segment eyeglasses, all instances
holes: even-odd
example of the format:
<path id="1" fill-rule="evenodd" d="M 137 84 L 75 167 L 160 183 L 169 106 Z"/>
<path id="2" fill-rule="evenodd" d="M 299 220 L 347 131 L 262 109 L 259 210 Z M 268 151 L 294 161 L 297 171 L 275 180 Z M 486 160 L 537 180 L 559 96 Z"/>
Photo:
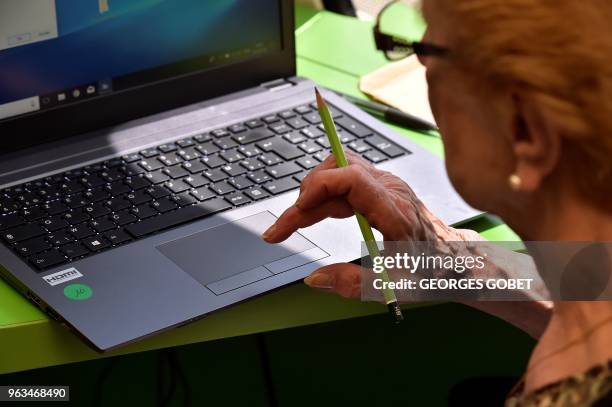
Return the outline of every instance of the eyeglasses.
<path id="1" fill-rule="evenodd" d="M 400 0 L 394 0 L 385 6 L 378 15 L 376 23 L 374 27 L 374 37 L 377 49 L 384 52 L 386 58 L 391 61 L 395 61 L 403 59 L 416 53 L 419 58 L 429 56 L 435 56 L 440 57 L 447 56 L 451 51 L 447 48 L 424 42 L 417 41 L 415 42 L 403 39 L 393 35 L 382 32 L 380 28 L 383 15 L 394 5 Z"/>

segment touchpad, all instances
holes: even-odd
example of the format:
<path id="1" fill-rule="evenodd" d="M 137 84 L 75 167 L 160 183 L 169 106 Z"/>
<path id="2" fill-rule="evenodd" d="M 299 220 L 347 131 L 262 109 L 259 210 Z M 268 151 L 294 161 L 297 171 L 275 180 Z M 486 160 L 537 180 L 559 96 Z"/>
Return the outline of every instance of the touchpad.
<path id="1" fill-rule="evenodd" d="M 259 236 L 278 219 L 271 213 L 266 211 L 166 243 L 157 247 L 158 250 L 202 284 L 208 286 L 216 295 L 273 275 L 328 256 L 326 253 L 298 233 L 294 233 L 291 237 L 281 244 L 268 244 Z"/>

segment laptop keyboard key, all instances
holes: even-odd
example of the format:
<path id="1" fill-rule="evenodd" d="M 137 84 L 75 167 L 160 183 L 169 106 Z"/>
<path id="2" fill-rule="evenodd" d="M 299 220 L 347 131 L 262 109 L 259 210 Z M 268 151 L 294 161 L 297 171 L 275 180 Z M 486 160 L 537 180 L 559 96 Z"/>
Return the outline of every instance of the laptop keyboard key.
<path id="1" fill-rule="evenodd" d="M 285 140 L 275 139 L 266 144 L 264 150 L 268 152 L 273 152 L 279 156 L 286 160 L 292 160 L 299 157 L 303 156 L 305 152 L 303 152 L 295 146 Z"/>
<path id="2" fill-rule="evenodd" d="M 250 180 L 245 176 L 238 176 L 228 181 L 237 189 L 240 190 L 244 189 L 253 185 L 253 182 Z"/>
<path id="3" fill-rule="evenodd" d="M 229 176 L 221 169 L 215 169 L 204 172 L 204 175 L 212 182 L 217 182 L 227 178 Z"/>
<path id="4" fill-rule="evenodd" d="M 162 172 L 161 170 L 158 170 L 153 172 L 147 173 L 143 176 L 152 184 L 159 184 L 164 182 L 170 179 L 170 177 Z"/>
<path id="5" fill-rule="evenodd" d="M 237 192 L 226 196 L 225 199 L 230 203 L 235 206 L 239 206 L 251 202 L 251 201 L 248 197 L 241 193 Z"/>
<path id="6" fill-rule="evenodd" d="M 189 172 L 189 173 L 194 174 L 200 173 L 208 168 L 201 160 L 195 160 L 189 161 L 182 164 L 182 167 Z"/>
<path id="7" fill-rule="evenodd" d="M 256 200 L 262 199 L 268 197 L 269 195 L 264 189 L 257 187 L 248 190 L 244 192 L 249 198 L 255 201 Z"/>
<path id="8" fill-rule="evenodd" d="M 269 166 L 282 162 L 282 159 L 275 154 L 273 153 L 265 153 L 267 154 L 262 154 L 259 158 L 260 161 L 266 165 Z"/>
<path id="9" fill-rule="evenodd" d="M 270 180 L 271 180 L 271 178 L 264 170 L 260 170 L 255 172 L 248 175 L 248 178 L 255 183 L 260 184 L 261 184 Z"/>
<path id="10" fill-rule="evenodd" d="M 118 225 L 121 226 L 127 225 L 127 224 L 135 222 L 139 219 L 128 210 L 124 210 L 119 212 L 115 213 L 110 216 L 110 219 Z"/>
<path id="11" fill-rule="evenodd" d="M 155 185 L 146 189 L 146 192 L 150 195 L 155 199 L 157 199 L 170 195 L 170 191 L 169 191 L 164 187 L 160 185 Z"/>
<path id="12" fill-rule="evenodd" d="M 57 231 L 50 234 L 46 236 L 47 241 L 49 241 L 52 245 L 57 246 L 61 246 L 72 242 L 76 239 L 70 234 L 66 228 L 65 230 Z"/>
<path id="13" fill-rule="evenodd" d="M 223 158 L 217 155 L 213 155 L 211 156 L 203 157 L 201 161 L 205 164 L 210 168 L 213 169 L 227 163 Z"/>
<path id="14" fill-rule="evenodd" d="M 184 160 L 181 157 L 174 152 L 157 157 L 159 158 L 156 158 L 164 164 L 164 165 L 169 166 L 175 165 L 180 163 Z"/>
<path id="15" fill-rule="evenodd" d="M 21 215 L 28 221 L 34 221 L 46 216 L 46 213 L 39 207 L 31 207 L 27 209 L 26 209 L 21 212 Z M 0 223 L 2 223 L 1 217 L 0 219 Z M 0 230 L 2 229 L 0 226 Z"/>
<path id="16" fill-rule="evenodd" d="M 214 142 L 221 150 L 225 150 L 236 147 L 239 145 L 231 138 L 222 138 L 224 139 L 217 140 Z"/>
<path id="17" fill-rule="evenodd" d="M 63 217 L 66 221 L 72 225 L 78 224 L 82 222 L 84 222 L 90 219 L 89 215 L 83 211 L 81 210 L 74 210 L 72 211 L 67 213 L 63 215 Z"/>
<path id="18" fill-rule="evenodd" d="M 280 118 L 273 114 L 271 115 L 269 115 L 262 118 L 263 119 L 261 120 L 267 124 L 277 123 L 276 122 L 280 121 Z"/>
<path id="19" fill-rule="evenodd" d="M 146 192 L 146 190 L 141 190 L 137 191 L 126 194 L 126 198 L 134 205 L 139 205 L 148 202 L 150 202 L 152 199 L 151 195 Z"/>
<path id="20" fill-rule="evenodd" d="M 137 153 L 130 153 L 132 154 L 123 155 L 122 158 L 126 163 L 132 163 L 136 161 L 139 161 L 142 157 Z"/>
<path id="21" fill-rule="evenodd" d="M 105 188 L 96 188 L 96 189 L 89 191 L 86 192 L 82 195 L 91 202 L 96 202 L 104 200 L 109 198 L 116 194 L 112 194 Z M 128 190 L 130 189 L 125 188 Z M 109 187 L 108 185 L 107 188 Z"/>
<path id="22" fill-rule="evenodd" d="M 260 141 L 274 136 L 274 134 L 269 130 L 265 128 L 260 128 L 258 129 L 250 130 L 246 132 L 235 135 L 232 138 L 237 142 L 242 145 L 248 144 Z"/>
<path id="23" fill-rule="evenodd" d="M 204 155 L 210 155 L 216 153 L 220 150 L 218 146 L 211 142 L 207 142 L 196 147 L 198 151 Z"/>
<path id="24" fill-rule="evenodd" d="M 194 140 L 190 138 L 185 138 L 187 139 L 183 139 L 176 141 L 176 144 L 180 147 L 184 149 L 192 146 L 195 144 Z"/>
<path id="25" fill-rule="evenodd" d="M 82 243 L 91 251 L 95 252 L 103 249 L 110 246 L 110 242 L 101 236 L 97 235 L 83 240 Z"/>
<path id="26" fill-rule="evenodd" d="M 301 115 L 303 115 L 312 111 L 312 109 L 307 105 L 303 105 L 295 108 L 294 111 Z"/>
<path id="27" fill-rule="evenodd" d="M 65 204 L 59 201 L 53 201 L 55 202 L 50 202 L 43 205 L 42 206 L 43 209 L 50 215 L 54 215 L 63 213 L 68 211 L 69 209 Z"/>
<path id="28" fill-rule="evenodd" d="M 82 245 L 78 243 L 71 243 L 60 248 L 60 251 L 70 259 L 73 259 L 89 254 L 89 251 Z"/>
<path id="29" fill-rule="evenodd" d="M 247 130 L 247 128 L 241 124 L 236 124 L 229 127 L 228 130 L 233 133 L 239 133 L 243 132 Z"/>
<path id="30" fill-rule="evenodd" d="M 278 114 L 281 118 L 286 120 L 292 118 L 296 116 L 296 115 L 297 114 L 290 110 L 286 110 L 288 111 L 283 111 Z"/>
<path id="31" fill-rule="evenodd" d="M 51 232 L 64 228 L 68 226 L 70 224 L 59 216 L 54 216 L 56 217 L 47 218 L 41 221 L 41 225 Z"/>
<path id="32" fill-rule="evenodd" d="M 308 174 L 308 173 L 309 172 L 306 171 L 293 175 L 293 179 L 294 179 L 300 183 L 301 183 Z"/>
<path id="33" fill-rule="evenodd" d="M 369 151 L 363 155 L 364 157 L 374 164 L 379 163 L 386 160 L 387 158 L 385 154 L 377 150 L 372 149 L 374 150 Z"/>
<path id="34" fill-rule="evenodd" d="M 45 237 L 40 237 L 20 242 L 15 245 L 15 249 L 23 256 L 28 256 L 50 249 L 51 245 L 46 241 Z"/>
<path id="35" fill-rule="evenodd" d="M 98 233 L 110 230 L 116 228 L 116 224 L 110 220 L 104 218 L 100 218 L 89 223 L 90 227 L 94 229 Z"/>
<path id="36" fill-rule="evenodd" d="M 176 194 L 187 190 L 191 187 L 186 183 L 181 180 L 172 180 L 174 181 L 169 181 L 163 185 L 171 191 Z"/>
<path id="37" fill-rule="evenodd" d="M 229 193 L 235 191 L 234 187 L 226 182 L 224 181 L 223 181 L 210 186 L 210 189 L 218 195 L 224 195 Z"/>
<path id="38" fill-rule="evenodd" d="M 103 205 L 105 204 L 102 203 L 96 203 L 92 205 L 84 208 L 85 212 L 86 212 L 93 218 L 97 218 L 108 214 L 111 212 L 109 208 Z"/>
<path id="39" fill-rule="evenodd" d="M 170 199 L 176 204 L 180 207 L 182 207 L 193 204 L 197 202 L 197 199 L 192 196 L 189 192 L 183 192 L 183 193 L 176 195 L 171 196 Z"/>
<path id="40" fill-rule="evenodd" d="M 122 229 L 116 229 L 118 230 L 109 231 L 104 233 L 103 235 L 110 243 L 114 245 L 124 243 L 131 240 L 133 238 Z"/>
<path id="41" fill-rule="evenodd" d="M 201 153 L 197 152 L 195 148 L 196 147 L 188 147 L 190 148 L 180 150 L 176 153 L 178 154 L 186 161 L 194 160 L 195 159 L 201 157 Z"/>
<path id="42" fill-rule="evenodd" d="M 264 124 L 261 120 L 255 119 L 254 120 L 250 120 L 245 123 L 247 127 L 252 128 L 250 129 L 258 128 L 264 126 Z"/>
<path id="43" fill-rule="evenodd" d="M 230 135 L 230 134 L 227 130 L 223 129 L 218 129 L 211 132 L 211 134 L 216 138 L 220 138 L 225 137 Z"/>
<path id="44" fill-rule="evenodd" d="M 114 198 L 113 198 L 106 201 L 104 203 L 110 210 L 114 212 L 123 210 L 130 207 L 131 205 L 132 204 L 121 196 L 118 197 Z"/>
<path id="45" fill-rule="evenodd" d="M 194 188 L 198 188 L 205 185 L 209 183 L 209 181 L 207 178 L 200 174 L 194 174 L 182 180 L 183 181 L 188 184 L 192 187 Z"/>
<path id="46" fill-rule="evenodd" d="M 244 160 L 239 164 L 241 165 L 249 171 L 255 171 L 264 167 L 264 165 L 262 162 L 255 159 L 246 159 L 248 160 Z"/>
<path id="47" fill-rule="evenodd" d="M 65 262 L 66 260 L 65 256 L 56 249 L 34 255 L 29 258 L 30 263 L 40 270 L 43 270 L 52 266 Z"/>
<path id="48" fill-rule="evenodd" d="M 287 177 L 268 183 L 263 186 L 268 192 L 274 195 L 277 195 L 296 188 L 299 187 L 300 183 L 290 177 Z"/>
<path id="49" fill-rule="evenodd" d="M 177 206 L 172 200 L 167 197 L 158 200 L 152 203 L 151 204 L 152 207 L 158 211 L 162 213 L 168 212 L 173 210 L 177 208 Z"/>
<path id="50" fill-rule="evenodd" d="M 140 153 L 143 157 L 148 158 L 150 158 L 155 157 L 159 155 L 159 151 L 158 151 L 155 149 L 146 149 L 141 151 L 140 152 Z"/>
<path id="51" fill-rule="evenodd" d="M 164 164 L 158 160 L 151 159 L 149 160 L 143 160 L 139 162 L 139 165 L 147 171 L 154 171 L 163 167 L 164 167 Z"/>
<path id="52" fill-rule="evenodd" d="M 46 233 L 45 229 L 43 229 L 39 224 L 32 223 L 3 231 L 1 236 L 6 242 L 11 243 L 18 242 L 32 238 L 37 237 Z"/>
<path id="53" fill-rule="evenodd" d="M 293 132 L 285 134 L 283 138 L 293 144 L 296 144 L 304 142 L 307 138 L 305 135 L 300 132 L 297 131 L 293 131 Z"/>
<path id="54" fill-rule="evenodd" d="M 357 122 L 347 117 L 343 117 L 336 120 L 336 124 L 337 124 L 346 130 L 358 137 L 363 138 L 373 134 L 373 131 Z"/>
<path id="55" fill-rule="evenodd" d="M 204 201 L 208 199 L 212 198 L 216 196 L 215 193 L 208 188 L 206 187 L 201 187 L 203 188 L 198 188 L 191 191 L 190 190 L 190 194 L 200 201 Z"/>
<path id="56" fill-rule="evenodd" d="M 231 205 L 221 198 L 213 198 L 200 203 L 196 205 L 187 206 L 178 210 L 167 213 L 127 226 L 126 231 L 133 236 L 138 238 L 143 236 L 188 222 L 231 208 Z"/>
<path id="57" fill-rule="evenodd" d="M 122 181 L 117 181 L 106 186 L 105 189 L 108 193 L 107 195 L 102 195 L 97 199 L 91 201 L 97 201 L 105 199 L 111 196 L 116 196 L 130 191 L 130 187 Z"/>
<path id="58" fill-rule="evenodd" d="M 233 164 L 231 165 L 227 165 L 223 167 L 222 168 L 223 171 L 227 173 L 230 177 L 233 177 L 238 176 L 248 171 L 243 167 L 238 164 Z"/>
<path id="59" fill-rule="evenodd" d="M 301 130 L 301 133 L 307 136 L 307 137 L 311 139 L 316 139 L 326 135 L 325 134 L 325 133 L 315 126 L 312 126 Z"/>
<path id="60" fill-rule="evenodd" d="M 245 157 L 236 150 L 230 150 L 228 151 L 224 151 L 219 154 L 223 159 L 229 163 L 231 163 L 242 160 Z"/>
<path id="61" fill-rule="evenodd" d="M 293 162 L 288 162 L 290 163 L 285 163 L 270 167 L 266 169 L 266 172 L 275 178 L 282 178 L 286 176 L 294 174 L 302 171 L 302 168 Z"/>
<path id="62" fill-rule="evenodd" d="M 184 177 L 190 174 L 189 173 L 189 172 L 179 165 L 177 165 L 170 167 L 166 168 L 162 171 L 171 178 L 175 179 Z"/>
<path id="63" fill-rule="evenodd" d="M 305 121 L 300 118 L 295 118 L 287 121 L 288 124 L 294 129 L 298 130 L 309 126 L 309 123 Z"/>
<path id="64" fill-rule="evenodd" d="M 158 214 L 158 211 L 153 208 L 152 206 L 145 204 L 129 209 L 131 210 L 129 211 L 139 219 L 145 219 L 154 216 Z"/>
<path id="65" fill-rule="evenodd" d="M 94 235 L 96 233 L 87 225 L 84 224 L 75 226 L 69 228 L 68 231 L 74 238 L 78 240 Z"/>
<path id="66" fill-rule="evenodd" d="M 303 168 L 308 170 L 313 168 L 317 166 L 319 163 L 317 160 L 311 157 L 303 157 L 297 160 L 296 159 L 296 163 L 300 165 Z"/>
<path id="67" fill-rule="evenodd" d="M 25 223 L 25 221 L 22 217 L 17 214 L 10 214 L 8 215 L 1 215 L 0 218 L 0 230 L 3 230 L 21 225 L 21 224 Z"/>

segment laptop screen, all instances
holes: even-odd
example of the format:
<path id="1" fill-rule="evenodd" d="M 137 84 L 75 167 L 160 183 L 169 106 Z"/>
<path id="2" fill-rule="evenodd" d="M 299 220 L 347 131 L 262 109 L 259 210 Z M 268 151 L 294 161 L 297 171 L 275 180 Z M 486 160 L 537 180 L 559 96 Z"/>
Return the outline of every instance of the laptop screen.
<path id="1" fill-rule="evenodd" d="M 103 97 L 126 90 L 243 61 L 280 50 L 282 41 L 279 0 L 1 0 L 0 5 L 0 122 L 21 116 L 34 115 L 40 112 Z"/>

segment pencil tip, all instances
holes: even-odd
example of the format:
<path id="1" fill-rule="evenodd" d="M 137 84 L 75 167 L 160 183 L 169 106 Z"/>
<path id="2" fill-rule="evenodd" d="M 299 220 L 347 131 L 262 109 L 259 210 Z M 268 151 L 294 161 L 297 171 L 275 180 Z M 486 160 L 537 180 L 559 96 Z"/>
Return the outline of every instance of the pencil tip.
<path id="1" fill-rule="evenodd" d="M 317 88 L 315 86 L 315 92 L 317 105 L 320 109 L 323 106 L 325 106 L 325 103 Z"/>

